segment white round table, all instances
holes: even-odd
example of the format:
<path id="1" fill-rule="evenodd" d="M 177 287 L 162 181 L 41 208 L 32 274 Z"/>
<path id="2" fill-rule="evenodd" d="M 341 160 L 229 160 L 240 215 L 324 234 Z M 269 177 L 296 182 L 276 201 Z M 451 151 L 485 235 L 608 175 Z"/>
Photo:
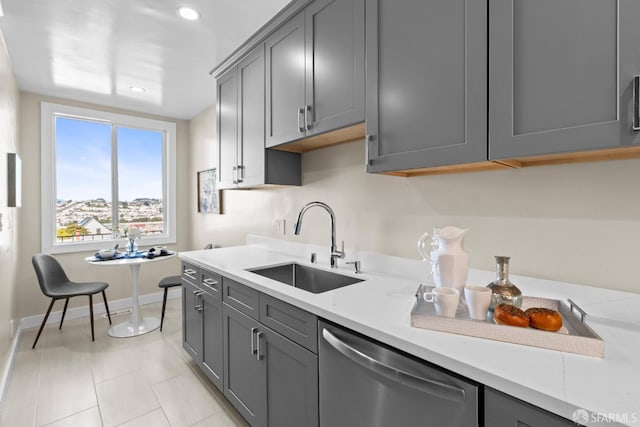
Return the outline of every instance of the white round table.
<path id="1" fill-rule="evenodd" d="M 142 264 L 167 260 L 176 256 L 177 252 L 172 252 L 167 255 L 150 258 L 143 257 L 131 258 L 126 257 L 110 260 L 96 260 L 94 256 L 85 258 L 89 264 L 97 266 L 110 267 L 129 266 L 132 278 L 132 311 L 130 319 L 126 321 L 112 326 L 108 331 L 109 336 L 118 338 L 131 337 L 142 335 L 152 331 L 160 327 L 160 319 L 155 317 L 141 317 L 139 310 L 139 303 L 138 299 L 139 295 L 138 284 L 140 268 Z"/>

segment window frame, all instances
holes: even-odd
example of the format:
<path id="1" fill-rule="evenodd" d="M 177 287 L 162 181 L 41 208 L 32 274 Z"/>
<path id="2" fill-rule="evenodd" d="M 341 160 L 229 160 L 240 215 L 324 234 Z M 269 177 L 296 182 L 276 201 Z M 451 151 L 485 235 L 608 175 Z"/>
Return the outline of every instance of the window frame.
<path id="1" fill-rule="evenodd" d="M 177 172 L 176 165 L 176 123 L 123 114 L 47 102 L 41 102 L 41 251 L 48 253 L 67 253 L 97 250 L 116 242 L 122 243 L 127 239 L 123 237 L 115 239 L 111 238 L 97 241 L 82 241 L 70 243 L 60 243 L 56 241 L 56 180 L 55 121 L 57 117 L 62 117 L 106 123 L 112 126 L 112 134 L 117 127 L 127 127 L 162 132 L 164 136 L 163 157 L 163 214 L 166 227 L 164 236 L 144 236 L 140 242 L 141 246 L 172 244 L 176 243 L 177 218 L 176 195 Z M 112 177 L 112 186 L 117 185 L 117 177 Z M 117 205 L 112 200 L 112 208 Z"/>

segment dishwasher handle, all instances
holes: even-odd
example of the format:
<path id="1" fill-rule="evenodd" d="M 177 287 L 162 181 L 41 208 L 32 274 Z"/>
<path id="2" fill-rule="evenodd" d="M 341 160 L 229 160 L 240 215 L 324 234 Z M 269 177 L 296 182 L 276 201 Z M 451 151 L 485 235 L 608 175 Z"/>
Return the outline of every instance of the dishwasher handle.
<path id="1" fill-rule="evenodd" d="M 328 330 L 323 328 L 322 334 L 324 339 L 336 350 L 343 355 L 358 364 L 368 369 L 392 380 L 397 381 L 430 394 L 449 400 L 456 402 L 463 402 L 465 399 L 465 392 L 463 389 L 434 380 L 418 376 L 397 368 L 388 365 L 374 358 L 347 344 L 338 338 Z"/>

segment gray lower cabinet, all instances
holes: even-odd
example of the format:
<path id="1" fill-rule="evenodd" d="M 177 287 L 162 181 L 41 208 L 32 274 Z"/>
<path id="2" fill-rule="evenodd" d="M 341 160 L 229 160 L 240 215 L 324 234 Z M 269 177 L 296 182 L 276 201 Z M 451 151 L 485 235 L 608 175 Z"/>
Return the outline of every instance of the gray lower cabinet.
<path id="1" fill-rule="evenodd" d="M 216 293 L 215 288 L 220 282 L 219 276 L 208 273 L 204 275 L 204 281 L 196 285 L 183 271 L 182 290 L 183 316 L 183 347 L 198 364 L 202 370 L 218 389 L 223 390 L 223 344 L 222 301 L 218 292 Z M 196 273 L 195 277 L 202 277 Z"/>
<path id="2" fill-rule="evenodd" d="M 222 301 L 206 292 L 202 294 L 202 312 L 203 335 L 201 369 L 219 390 L 223 391 L 223 371 L 224 367 L 223 362 L 223 305 Z"/>
<path id="3" fill-rule="evenodd" d="M 224 395 L 253 427 L 267 426 L 282 427 L 317 426 L 319 422 L 318 409 L 317 319 L 314 315 L 227 278 L 223 279 Z M 272 327 L 267 327 L 263 321 Z"/>
<path id="4" fill-rule="evenodd" d="M 489 159 L 499 159 L 631 146 L 640 143 L 640 134 L 631 127 L 638 112 L 632 103 L 633 77 L 640 74 L 640 58 L 637 47 L 640 31 L 637 20 L 640 15 L 640 2 L 633 0 L 604 1 L 598 0 L 529 1 L 491 0 L 490 9 L 489 50 L 490 54 L 489 103 Z"/>
<path id="5" fill-rule="evenodd" d="M 225 303 L 223 304 L 225 349 L 225 382 L 224 395 L 253 427 L 264 426 L 293 427 L 318 425 L 318 362 L 317 355 L 264 326 L 252 318 Z"/>
<path id="6" fill-rule="evenodd" d="M 517 426 L 536 427 L 565 427 L 576 426 L 577 424 L 524 402 L 489 388 L 485 386 L 485 398 L 484 425 L 489 427 L 513 427 Z"/>
<path id="7" fill-rule="evenodd" d="M 196 361 L 201 358 L 202 348 L 202 334 L 203 326 L 200 314 L 196 309 L 197 303 L 197 299 L 196 295 L 199 290 L 197 286 L 183 279 L 182 286 L 183 323 L 183 347 L 188 354 Z"/>
<path id="8" fill-rule="evenodd" d="M 302 11 L 288 21 L 266 40 L 266 146 L 270 147 L 341 128 L 364 121 L 364 36 L 364 0 L 314 0 Z"/>
<path id="9" fill-rule="evenodd" d="M 219 158 L 218 189 L 255 187 L 266 184 L 291 185 L 301 185 L 300 155 L 296 153 L 265 151 L 265 87 L 264 46 L 261 44 L 245 56 L 234 66 L 217 79 L 218 100 L 217 123 Z"/>
<path id="10" fill-rule="evenodd" d="M 487 0 L 426 0 L 422 1 L 402 0 L 367 0 L 366 5 L 366 115 L 368 172 L 384 172 L 487 161 Z"/>
<path id="11" fill-rule="evenodd" d="M 318 390 L 318 356 L 268 328 L 262 326 L 258 337 L 261 351 L 266 363 L 267 391 L 267 404 L 268 426 L 275 427 L 313 427 L 319 425 Z"/>
<path id="12" fill-rule="evenodd" d="M 265 360 L 258 357 L 257 342 L 260 338 L 256 336 L 259 325 L 257 321 L 224 303 L 223 307 L 224 325 L 224 394 L 229 401 L 253 427 L 267 426 L 267 396 Z"/>

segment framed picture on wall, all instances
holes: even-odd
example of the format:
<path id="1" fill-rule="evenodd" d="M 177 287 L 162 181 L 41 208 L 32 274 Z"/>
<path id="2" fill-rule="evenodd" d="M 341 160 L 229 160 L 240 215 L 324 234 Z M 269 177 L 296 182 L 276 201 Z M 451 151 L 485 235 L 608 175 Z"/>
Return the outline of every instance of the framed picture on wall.
<path id="1" fill-rule="evenodd" d="M 217 170 L 214 168 L 197 172 L 198 206 L 198 212 L 203 213 L 221 213 L 221 196 L 220 192 L 217 188 Z"/>

